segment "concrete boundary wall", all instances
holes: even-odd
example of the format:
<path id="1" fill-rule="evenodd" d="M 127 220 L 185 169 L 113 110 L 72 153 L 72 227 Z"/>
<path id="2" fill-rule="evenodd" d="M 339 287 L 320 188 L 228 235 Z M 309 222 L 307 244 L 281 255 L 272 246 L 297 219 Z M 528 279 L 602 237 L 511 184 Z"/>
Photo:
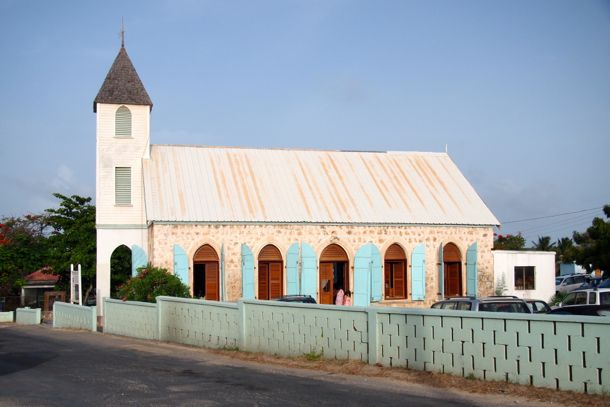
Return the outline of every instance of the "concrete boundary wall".
<path id="1" fill-rule="evenodd" d="M 377 310 L 376 324 L 377 346 L 369 359 L 371 363 L 445 373 L 488 380 L 503 381 L 556 389 L 590 393 L 602 393 L 610 391 L 610 353 L 606 351 L 610 346 L 610 319 L 601 317 L 582 317 L 457 311 L 425 310 L 400 312 L 392 309 Z"/>
<path id="2" fill-rule="evenodd" d="M 186 299 L 161 296 L 157 298 L 159 329 L 159 340 L 197 346 L 213 348 L 225 348 L 234 349 L 240 347 L 241 329 L 239 305 L 232 303 L 228 303 L 191 299 Z"/>
<path id="3" fill-rule="evenodd" d="M 157 304 L 131 301 L 127 302 L 115 299 L 105 298 L 104 303 L 105 316 L 104 319 L 104 332 L 117 335 L 133 337 L 142 339 L 155 340 L 159 339 L 158 315 Z"/>
<path id="4" fill-rule="evenodd" d="M 4 312 L 0 312 L 0 322 L 14 322 L 14 312 L 12 311 L 8 311 Z"/>
<path id="5" fill-rule="evenodd" d="M 97 332 L 97 315 L 95 306 L 91 307 L 67 303 L 57 301 L 53 303 L 53 328 L 61 328 L 76 329 L 89 330 L 93 332 Z"/>
<path id="6" fill-rule="evenodd" d="M 158 339 L 164 341 L 214 348 L 232 348 L 285 356 L 299 356 L 313 353 L 325 358 L 360 360 L 373 364 L 437 372 L 496 381 L 504 381 L 563 390 L 600 394 L 610 392 L 610 322 L 609 318 L 517 314 L 374 307 L 345 307 L 250 300 L 228 303 L 158 296 Z M 127 309 L 128 303 L 113 302 L 117 313 Z M 134 336 L 127 330 L 126 336 Z"/>
<path id="7" fill-rule="evenodd" d="M 269 306 L 269 301 L 243 301 L 245 341 L 243 348 L 248 351 L 260 352 L 285 356 L 301 356 L 305 354 L 320 354 L 323 358 L 360 360 L 368 363 L 368 318 L 367 309 L 362 307 L 342 307 L 319 305 L 314 307 L 304 304 L 293 304 L 282 306 Z"/>
<path id="8" fill-rule="evenodd" d="M 39 308 L 29 309 L 31 308 L 18 308 L 16 311 L 16 323 L 26 325 L 37 325 L 41 323 L 41 309 Z"/>

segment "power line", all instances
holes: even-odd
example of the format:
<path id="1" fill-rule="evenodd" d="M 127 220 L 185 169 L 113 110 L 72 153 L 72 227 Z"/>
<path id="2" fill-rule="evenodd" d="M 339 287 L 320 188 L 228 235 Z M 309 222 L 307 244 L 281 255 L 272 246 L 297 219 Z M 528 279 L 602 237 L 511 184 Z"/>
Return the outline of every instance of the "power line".
<path id="1" fill-rule="evenodd" d="M 526 222 L 529 221 L 544 219 L 568 215 L 581 213 L 585 212 L 589 212 L 595 210 L 599 210 L 603 208 L 599 207 L 596 207 L 594 208 L 584 209 L 582 210 L 557 214 L 531 218 L 501 222 L 504 225 L 512 223 Z"/>

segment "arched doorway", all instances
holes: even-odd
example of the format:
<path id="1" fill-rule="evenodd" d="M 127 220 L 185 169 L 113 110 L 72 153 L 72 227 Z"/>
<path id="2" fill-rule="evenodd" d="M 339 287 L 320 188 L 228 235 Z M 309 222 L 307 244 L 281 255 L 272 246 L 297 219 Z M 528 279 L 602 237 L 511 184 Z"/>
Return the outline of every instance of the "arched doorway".
<path id="1" fill-rule="evenodd" d="M 124 284 L 132 275 L 132 250 L 124 244 L 115 249 L 112 253 L 110 261 L 110 294 L 111 298 L 117 298 L 118 288 Z"/>
<path id="2" fill-rule="evenodd" d="M 448 243 L 443 249 L 444 277 L 444 293 L 446 297 L 459 296 L 463 295 L 462 282 L 462 267 L 461 254 L 459 249 L 454 243 Z"/>
<path id="3" fill-rule="evenodd" d="M 345 292 L 349 290 L 349 262 L 348 257 L 344 249 L 340 246 L 336 244 L 331 244 L 324 249 L 320 258 L 320 273 L 319 282 L 320 304 L 333 304 L 338 291 L 341 289 Z"/>
<path id="4" fill-rule="evenodd" d="M 395 243 L 390 246 L 385 253 L 384 262 L 384 276 L 385 298 L 388 299 L 406 299 L 407 297 L 406 291 L 407 283 L 406 269 L 407 263 L 405 253 L 401 246 Z"/>
<path id="5" fill-rule="evenodd" d="M 263 300 L 271 300 L 279 298 L 283 295 L 283 263 L 280 251 L 273 245 L 267 245 L 259 252 L 258 261 L 258 299 Z"/>
<path id="6" fill-rule="evenodd" d="M 217 252 L 209 245 L 207 244 L 200 247 L 196 252 L 193 259 L 193 294 L 195 297 L 218 301 L 219 299 L 219 258 Z"/>

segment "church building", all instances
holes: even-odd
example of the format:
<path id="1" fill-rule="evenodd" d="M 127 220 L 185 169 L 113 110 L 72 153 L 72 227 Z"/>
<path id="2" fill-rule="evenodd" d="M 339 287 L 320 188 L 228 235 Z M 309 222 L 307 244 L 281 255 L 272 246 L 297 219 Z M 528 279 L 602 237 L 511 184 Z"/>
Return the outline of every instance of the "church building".
<path id="1" fill-rule="evenodd" d="M 461 295 L 486 296 L 493 292 L 493 226 L 500 224 L 446 152 L 373 151 L 369 152 L 170 145 L 151 145 L 150 118 L 153 104 L 123 45 L 93 102 L 96 115 L 97 295 L 100 314 L 102 298 L 110 295 L 111 255 L 122 244 L 132 250 L 132 272 L 148 263 L 168 269 L 189 286 L 193 296 L 216 301 L 236 301 L 242 298 L 268 300 L 291 294 L 311 295 L 319 303 L 332 305 L 339 290 L 352 293 L 354 306 L 380 305 L 425 307 L 442 297 Z"/>

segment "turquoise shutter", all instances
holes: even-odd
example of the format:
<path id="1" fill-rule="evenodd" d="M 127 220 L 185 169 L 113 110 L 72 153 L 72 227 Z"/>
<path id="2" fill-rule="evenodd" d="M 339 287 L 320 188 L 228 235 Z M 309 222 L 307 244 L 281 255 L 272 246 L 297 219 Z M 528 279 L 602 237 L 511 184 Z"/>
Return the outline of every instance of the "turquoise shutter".
<path id="1" fill-rule="evenodd" d="M 241 248 L 242 266 L 242 295 L 243 299 L 255 299 L 254 274 L 254 261 L 252 252 L 246 244 L 242 244 Z"/>
<path id="2" fill-rule="evenodd" d="M 444 285 L 445 281 L 444 272 L 444 256 L 443 243 L 441 242 L 439 249 L 438 257 L 439 271 L 439 279 L 438 277 L 439 285 L 439 290 L 438 290 L 441 299 L 445 299 Z"/>
<path id="3" fill-rule="evenodd" d="M 314 249 L 306 243 L 301 243 L 301 269 L 302 267 L 301 282 L 302 294 L 312 296 L 315 300 L 317 297 L 317 260 Z"/>
<path id="4" fill-rule="evenodd" d="M 467 295 L 470 296 L 476 297 L 478 289 L 477 288 L 478 283 L 477 280 L 477 242 L 475 242 L 468 248 L 466 257 L 467 265 Z"/>
<path id="5" fill-rule="evenodd" d="M 187 285 L 189 284 L 188 277 L 188 259 L 185 251 L 179 245 L 175 244 L 173 248 L 174 264 L 174 274 L 179 277 L 183 284 Z"/>
<path id="6" fill-rule="evenodd" d="M 136 276 L 138 269 L 147 265 L 147 254 L 142 248 L 137 245 L 133 245 L 131 249 L 132 253 L 132 276 Z"/>
<path id="7" fill-rule="evenodd" d="M 381 259 L 381 254 L 378 248 L 374 244 L 370 243 L 371 257 L 371 268 L 370 266 L 371 274 L 372 285 L 371 296 L 371 301 L 377 302 L 382 300 L 382 294 L 383 286 L 382 288 L 383 275 Z"/>
<path id="8" fill-rule="evenodd" d="M 371 292 L 370 272 L 371 264 L 371 249 L 368 243 L 359 249 L 356 254 L 354 264 L 354 285 L 353 306 L 367 306 L 370 304 Z"/>
<path id="9" fill-rule="evenodd" d="M 287 293 L 289 295 L 295 295 L 299 294 L 298 279 L 298 265 L 299 247 L 298 243 L 294 243 L 289 249 L 287 253 L 286 262 Z"/>
<path id="10" fill-rule="evenodd" d="M 425 245 L 422 243 L 415 247 L 412 253 L 412 259 L 411 264 L 412 268 L 411 273 L 411 292 L 412 300 L 425 300 Z"/>

